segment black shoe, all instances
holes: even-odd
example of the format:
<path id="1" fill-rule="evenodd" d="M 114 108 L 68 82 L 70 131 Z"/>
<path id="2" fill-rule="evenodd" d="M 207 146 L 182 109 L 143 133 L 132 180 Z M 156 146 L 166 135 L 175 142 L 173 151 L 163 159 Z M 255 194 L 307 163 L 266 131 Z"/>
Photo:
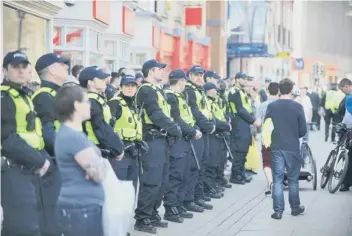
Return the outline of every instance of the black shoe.
<path id="1" fill-rule="evenodd" d="M 168 228 L 168 223 L 164 221 L 162 221 L 160 216 L 157 213 L 155 216 L 154 214 L 151 218 L 151 222 L 152 226 L 162 228 Z"/>
<path id="2" fill-rule="evenodd" d="M 226 184 L 221 185 L 222 187 L 227 188 L 232 188 L 232 185 L 228 183 Z"/>
<path id="3" fill-rule="evenodd" d="M 143 220 L 137 220 L 134 226 L 134 229 L 137 231 L 143 232 L 151 234 L 156 234 L 157 232 L 157 228 L 152 225 L 150 220 L 149 219 L 145 219 Z"/>
<path id="4" fill-rule="evenodd" d="M 339 190 L 340 192 L 344 192 L 349 191 L 350 186 L 345 184 L 342 184 Z"/>
<path id="5" fill-rule="evenodd" d="M 193 214 L 189 212 L 187 212 L 187 209 L 185 207 L 181 206 L 182 207 L 178 207 L 178 209 L 180 213 L 180 215 L 182 218 L 189 219 L 193 218 Z"/>
<path id="6" fill-rule="evenodd" d="M 215 186 L 216 191 L 220 193 L 221 193 L 225 191 L 225 188 L 217 184 Z"/>
<path id="7" fill-rule="evenodd" d="M 184 206 L 187 210 L 188 211 L 201 213 L 204 212 L 204 208 L 198 205 L 193 202 L 188 202 L 184 204 Z"/>
<path id="8" fill-rule="evenodd" d="M 204 196 L 203 199 L 204 201 L 209 202 L 211 201 L 211 198 L 207 196 Z"/>
<path id="9" fill-rule="evenodd" d="M 301 214 L 305 211 L 305 207 L 303 206 L 299 206 L 298 208 L 294 209 L 291 210 L 291 215 L 293 216 L 297 216 Z"/>
<path id="10" fill-rule="evenodd" d="M 183 219 L 180 215 L 180 213 L 177 207 L 165 207 L 165 209 L 164 220 L 165 220 L 177 223 L 183 223 L 184 220 Z"/>
<path id="11" fill-rule="evenodd" d="M 129 234 L 127 231 L 126 236 L 130 236 L 130 232 Z"/>
<path id="12" fill-rule="evenodd" d="M 271 217 L 273 219 L 279 220 L 282 219 L 282 214 L 277 212 L 276 212 L 272 214 Z"/>
<path id="13" fill-rule="evenodd" d="M 205 192 L 205 195 L 211 198 L 218 199 L 222 198 L 223 196 L 214 189 L 209 189 L 209 190 Z"/>
<path id="14" fill-rule="evenodd" d="M 236 184 L 243 185 L 246 183 L 245 178 L 244 180 L 243 176 L 239 175 L 234 175 L 236 176 L 231 176 L 230 181 L 230 183 Z"/>
<path id="15" fill-rule="evenodd" d="M 255 175 L 259 174 L 253 170 L 250 170 L 249 172 L 254 175 Z"/>
<path id="16" fill-rule="evenodd" d="M 247 183 L 250 183 L 252 179 L 252 175 L 248 172 L 246 171 L 242 173 L 242 175 L 244 179 Z"/>
<path id="17" fill-rule="evenodd" d="M 205 201 L 201 199 L 202 200 L 199 200 L 195 201 L 195 204 L 202 207 L 203 208 L 208 210 L 212 210 L 213 209 L 213 205 L 203 202 Z"/>

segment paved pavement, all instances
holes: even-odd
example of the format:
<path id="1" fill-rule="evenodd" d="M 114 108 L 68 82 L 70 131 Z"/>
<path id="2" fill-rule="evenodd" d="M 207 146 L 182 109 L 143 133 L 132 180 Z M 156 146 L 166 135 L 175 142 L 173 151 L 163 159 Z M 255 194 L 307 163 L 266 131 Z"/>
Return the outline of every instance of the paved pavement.
<path id="1" fill-rule="evenodd" d="M 254 181 L 250 184 L 243 186 L 234 185 L 232 189 L 226 190 L 225 197 L 219 200 L 211 200 L 214 207 L 213 211 L 208 211 L 204 213 L 196 214 L 193 219 L 187 220 L 182 224 L 169 223 L 169 229 L 158 229 L 157 235 L 168 236 L 352 236 L 352 191 L 345 193 L 338 192 L 333 195 L 326 190 L 322 190 L 318 187 L 317 191 L 313 191 L 312 184 L 305 181 L 300 181 L 301 197 L 301 202 L 306 206 L 306 211 L 304 215 L 296 217 L 291 217 L 288 202 L 287 190 L 286 193 L 286 209 L 282 220 L 278 221 L 270 218 L 272 211 L 272 198 L 264 196 L 264 190 L 266 185 L 265 178 L 261 170 L 259 170 L 259 175 L 255 177 Z M 333 145 L 323 141 L 323 132 L 311 133 L 310 141 L 310 145 L 317 161 L 318 169 L 322 166 L 327 156 Z M 148 234 L 133 231 L 131 236 L 143 236 Z M 163 214 L 163 208 L 160 213 Z"/>

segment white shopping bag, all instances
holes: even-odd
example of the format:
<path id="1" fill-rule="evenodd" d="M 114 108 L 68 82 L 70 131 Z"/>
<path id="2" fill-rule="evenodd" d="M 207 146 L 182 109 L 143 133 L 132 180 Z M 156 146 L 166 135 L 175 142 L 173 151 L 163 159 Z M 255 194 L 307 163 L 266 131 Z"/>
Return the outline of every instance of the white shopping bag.
<path id="1" fill-rule="evenodd" d="M 105 195 L 105 201 L 103 207 L 103 218 L 104 236 L 125 236 L 130 229 L 131 225 L 131 221 L 134 208 L 135 196 L 135 191 L 133 186 L 132 181 L 122 181 L 117 178 L 111 166 L 110 162 L 106 159 L 104 159 L 106 167 L 106 176 L 103 184 Z"/>

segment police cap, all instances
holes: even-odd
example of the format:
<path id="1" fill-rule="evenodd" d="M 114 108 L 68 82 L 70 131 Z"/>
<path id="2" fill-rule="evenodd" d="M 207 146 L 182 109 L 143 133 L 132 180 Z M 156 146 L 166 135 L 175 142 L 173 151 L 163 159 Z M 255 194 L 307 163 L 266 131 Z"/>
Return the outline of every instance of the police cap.
<path id="1" fill-rule="evenodd" d="M 205 70 L 199 65 L 195 65 L 193 66 L 188 70 L 187 74 L 189 77 L 189 74 L 204 74 Z"/>
<path id="2" fill-rule="evenodd" d="M 235 79 L 241 79 L 239 78 L 247 79 L 248 77 L 245 73 L 241 72 L 239 72 L 235 75 Z"/>
<path id="3" fill-rule="evenodd" d="M 150 60 L 149 60 L 144 63 L 142 67 L 142 71 L 145 77 L 146 75 L 147 77 L 149 70 L 151 70 L 153 68 L 157 68 L 161 69 L 166 67 L 167 65 L 168 64 L 161 63 L 154 59 Z"/>
<path id="4" fill-rule="evenodd" d="M 175 80 L 186 79 L 186 75 L 183 70 L 177 69 L 179 70 L 174 70 L 170 72 L 169 77 L 170 80 Z"/>
<path id="5" fill-rule="evenodd" d="M 40 57 L 37 61 L 35 67 L 36 71 L 39 72 L 42 70 L 55 63 L 62 63 L 69 64 L 69 59 L 61 57 L 58 55 L 53 53 L 49 53 Z"/>
<path id="6" fill-rule="evenodd" d="M 130 75 L 126 75 L 122 77 L 120 84 L 120 86 L 129 84 L 133 84 L 137 85 L 136 78 L 134 76 Z"/>
<path id="7" fill-rule="evenodd" d="M 7 53 L 3 60 L 3 68 L 5 68 L 10 64 L 14 66 L 16 65 L 23 64 L 30 64 L 30 63 L 27 56 L 22 52 L 18 50 L 16 51 L 14 51 Z"/>
<path id="8" fill-rule="evenodd" d="M 204 84 L 203 87 L 205 91 L 208 91 L 212 89 L 216 89 L 217 91 L 217 88 L 215 84 L 210 82 L 208 82 Z"/>
<path id="9" fill-rule="evenodd" d="M 111 76 L 110 75 L 110 74 L 103 72 L 99 67 L 95 66 L 90 66 L 85 68 L 80 72 L 79 76 L 79 80 L 80 84 L 82 87 L 86 87 L 89 80 L 93 80 L 95 78 L 102 79 L 106 79 Z"/>

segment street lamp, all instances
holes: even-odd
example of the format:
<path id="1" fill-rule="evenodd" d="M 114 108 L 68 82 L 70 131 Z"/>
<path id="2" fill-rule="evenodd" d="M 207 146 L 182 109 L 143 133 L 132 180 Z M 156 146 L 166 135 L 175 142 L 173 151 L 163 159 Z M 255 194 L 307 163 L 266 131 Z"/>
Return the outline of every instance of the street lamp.
<path id="1" fill-rule="evenodd" d="M 18 10 L 17 11 L 17 16 L 19 20 L 19 24 L 18 39 L 18 48 L 22 48 L 21 47 L 22 31 L 23 21 L 25 17 L 26 13 L 24 11 Z"/>

